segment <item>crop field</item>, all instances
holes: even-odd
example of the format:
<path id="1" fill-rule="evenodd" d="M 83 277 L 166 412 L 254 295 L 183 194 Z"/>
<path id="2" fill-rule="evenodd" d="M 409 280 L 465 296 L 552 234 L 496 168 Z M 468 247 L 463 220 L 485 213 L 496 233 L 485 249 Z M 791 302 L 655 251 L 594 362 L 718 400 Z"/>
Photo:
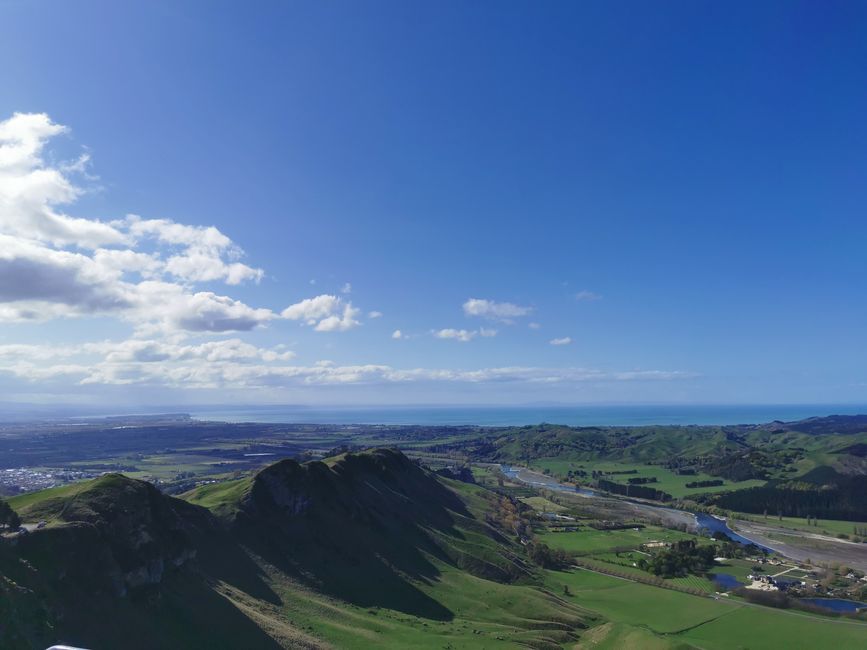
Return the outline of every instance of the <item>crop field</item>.
<path id="1" fill-rule="evenodd" d="M 547 458 L 541 458 L 531 462 L 531 466 L 536 469 L 549 470 L 554 476 L 565 477 L 568 471 L 583 470 L 587 475 L 583 480 L 590 482 L 593 471 L 602 472 L 622 472 L 635 470 L 635 474 L 609 474 L 604 478 L 618 483 L 627 484 L 628 478 L 656 478 L 657 482 L 647 484 L 647 487 L 661 490 L 677 498 L 689 497 L 696 494 L 726 491 L 765 485 L 763 480 L 751 480 L 736 482 L 725 480 L 723 486 L 687 488 L 686 483 L 709 480 L 718 480 L 720 479 L 706 474 L 680 475 L 662 466 L 637 463 L 622 463 L 607 461 L 569 461 Z"/>
<path id="2" fill-rule="evenodd" d="M 553 502 L 546 498 L 539 496 L 535 496 L 531 497 L 521 497 L 518 499 L 538 512 L 542 512 L 559 513 L 567 510 L 566 507 Z"/>

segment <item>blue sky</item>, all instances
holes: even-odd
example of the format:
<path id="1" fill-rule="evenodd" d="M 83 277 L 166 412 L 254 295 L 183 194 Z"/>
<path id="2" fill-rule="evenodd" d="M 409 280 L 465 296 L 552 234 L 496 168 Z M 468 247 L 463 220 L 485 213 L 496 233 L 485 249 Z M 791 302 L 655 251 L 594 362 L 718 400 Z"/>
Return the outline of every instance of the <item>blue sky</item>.
<path id="1" fill-rule="evenodd" d="M 67 403 L 376 403 L 669 402 L 700 403 L 867 402 L 865 207 L 867 203 L 867 41 L 862 36 L 867 7 L 859 3 L 721 3 L 311 2 L 5 2 L 0 2 L 0 144 L 11 152 L 0 170 L 0 385 L 5 401 Z"/>

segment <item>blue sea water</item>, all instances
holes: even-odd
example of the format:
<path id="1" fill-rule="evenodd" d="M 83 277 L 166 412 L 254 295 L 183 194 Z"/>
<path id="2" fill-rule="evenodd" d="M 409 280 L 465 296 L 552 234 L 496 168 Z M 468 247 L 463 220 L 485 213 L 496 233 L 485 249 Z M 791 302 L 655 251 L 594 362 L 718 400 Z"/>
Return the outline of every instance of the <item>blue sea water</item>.
<path id="1" fill-rule="evenodd" d="M 201 407 L 191 410 L 191 415 L 197 419 L 242 422 L 349 424 L 387 424 L 517 426 L 544 422 L 577 426 L 633 426 L 659 424 L 694 425 L 723 425 L 764 423 L 776 420 L 791 421 L 815 416 L 867 414 L 867 405 L 827 405 L 653 405 L 605 406 L 599 405 L 577 406 L 471 406 L 330 407 L 278 406 Z"/>

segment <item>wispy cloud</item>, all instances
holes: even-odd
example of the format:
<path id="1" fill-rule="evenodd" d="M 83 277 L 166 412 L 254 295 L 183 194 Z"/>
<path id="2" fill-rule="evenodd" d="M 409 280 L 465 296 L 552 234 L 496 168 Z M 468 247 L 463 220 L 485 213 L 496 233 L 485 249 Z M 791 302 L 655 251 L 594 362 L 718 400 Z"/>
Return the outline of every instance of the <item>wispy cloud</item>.
<path id="1" fill-rule="evenodd" d="M 424 382 L 484 383 L 488 382 L 565 383 L 606 382 L 652 382 L 690 379 L 698 375 L 682 371 L 638 370 L 611 372 L 585 368 L 553 368 L 518 366 L 491 367 L 473 370 L 420 368 L 400 369 L 381 364 L 341 365 L 329 361 L 303 365 L 293 365 L 295 354 L 284 347 L 260 348 L 237 339 L 190 344 L 153 340 L 132 340 L 61 346 L 29 345 L 0 345 L 0 373 L 33 382 L 60 378 L 73 380 L 82 385 L 112 385 L 145 384 L 190 390 L 219 387 L 246 388 L 330 384 L 354 384 Z"/>
<path id="2" fill-rule="evenodd" d="M 485 299 L 469 298 L 463 305 L 463 310 L 466 316 L 480 317 L 492 320 L 507 322 L 513 318 L 525 316 L 532 312 L 532 307 L 521 306 L 507 302 L 497 302 Z"/>
<path id="3" fill-rule="evenodd" d="M 568 345 L 572 343 L 571 337 L 566 337 L 550 339 L 549 343 L 550 345 L 557 346 L 561 346 Z"/>
<path id="4" fill-rule="evenodd" d="M 596 301 L 602 299 L 601 295 L 592 291 L 586 290 L 582 290 L 575 294 L 575 299 L 578 301 Z"/>
<path id="5" fill-rule="evenodd" d="M 478 331 L 471 331 L 464 329 L 447 328 L 443 329 L 432 331 L 433 336 L 440 339 L 450 339 L 462 342 L 469 342 L 478 335 Z"/>

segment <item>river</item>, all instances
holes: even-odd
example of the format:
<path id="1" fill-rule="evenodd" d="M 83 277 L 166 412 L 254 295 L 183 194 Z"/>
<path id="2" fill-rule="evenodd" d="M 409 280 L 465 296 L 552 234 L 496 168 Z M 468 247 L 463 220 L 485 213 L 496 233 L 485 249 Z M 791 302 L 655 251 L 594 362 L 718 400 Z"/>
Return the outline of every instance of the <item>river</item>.
<path id="1" fill-rule="evenodd" d="M 500 469 L 506 476 L 534 487 L 581 496 L 589 498 L 612 499 L 626 503 L 638 510 L 661 515 L 669 521 L 682 522 L 684 517 L 696 528 L 709 534 L 716 532 L 724 533 L 732 540 L 745 545 L 753 544 L 760 548 L 773 553 L 775 549 L 756 542 L 733 531 L 729 528 L 725 520 L 705 513 L 694 513 L 636 500 L 623 498 L 601 493 L 593 489 L 563 484 L 550 476 L 524 468 L 507 465 L 500 465 Z"/>

